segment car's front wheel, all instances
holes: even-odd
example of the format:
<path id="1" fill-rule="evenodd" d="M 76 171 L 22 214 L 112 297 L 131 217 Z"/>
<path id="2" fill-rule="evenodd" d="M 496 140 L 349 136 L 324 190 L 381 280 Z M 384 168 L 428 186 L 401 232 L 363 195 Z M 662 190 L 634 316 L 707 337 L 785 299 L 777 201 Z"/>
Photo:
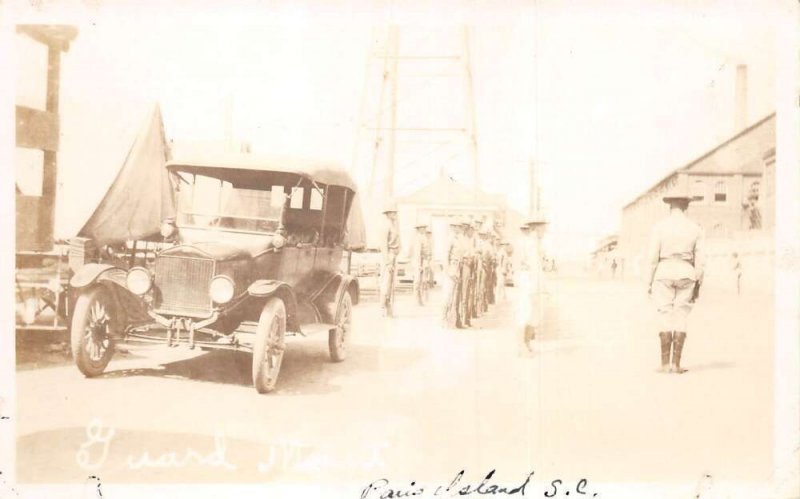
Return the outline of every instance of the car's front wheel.
<path id="1" fill-rule="evenodd" d="M 94 377 L 103 373 L 109 362 L 114 352 L 114 345 L 111 329 L 114 323 L 114 314 L 113 300 L 108 289 L 99 285 L 91 288 L 82 293 L 76 301 L 72 317 L 71 330 L 71 350 L 78 369 L 87 377 Z"/>
<path id="2" fill-rule="evenodd" d="M 329 332 L 329 348 L 331 360 L 335 362 L 342 362 L 347 356 L 347 352 L 350 338 L 352 323 L 352 299 L 349 292 L 345 292 L 339 305 L 336 316 L 336 327 Z"/>
<path id="3" fill-rule="evenodd" d="M 284 302 L 278 298 L 269 298 L 263 307 L 257 327 L 253 352 L 252 369 L 253 382 L 254 386 L 259 393 L 267 393 L 275 389 L 281 365 L 285 347 L 286 311 Z"/>

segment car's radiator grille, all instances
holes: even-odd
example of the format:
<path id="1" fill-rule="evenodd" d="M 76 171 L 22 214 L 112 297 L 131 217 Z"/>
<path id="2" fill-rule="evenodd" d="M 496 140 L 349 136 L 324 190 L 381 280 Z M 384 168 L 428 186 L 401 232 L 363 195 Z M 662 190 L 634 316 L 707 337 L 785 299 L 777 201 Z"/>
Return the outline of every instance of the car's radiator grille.
<path id="1" fill-rule="evenodd" d="M 161 256 L 156 260 L 155 275 L 155 283 L 160 293 L 160 298 L 156 306 L 160 311 L 180 314 L 202 314 L 210 312 L 211 302 L 208 292 L 214 269 L 214 260 L 168 256 Z"/>

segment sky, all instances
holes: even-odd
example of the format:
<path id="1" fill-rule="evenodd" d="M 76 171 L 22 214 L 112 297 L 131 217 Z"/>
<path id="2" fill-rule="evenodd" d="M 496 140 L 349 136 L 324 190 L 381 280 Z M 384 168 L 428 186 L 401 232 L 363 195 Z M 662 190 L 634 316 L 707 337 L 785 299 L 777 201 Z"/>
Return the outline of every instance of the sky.
<path id="1" fill-rule="evenodd" d="M 775 11 L 763 2 L 650 2 L 604 2 L 602 10 L 589 2 L 510 2 L 502 11 L 484 2 L 429 4 L 411 2 L 405 12 L 387 2 L 373 2 L 371 9 L 358 9 L 351 3 L 302 4 L 304 8 L 267 11 L 242 7 L 167 11 L 153 17 L 131 7 L 99 9 L 77 17 L 80 32 L 62 61 L 62 131 L 56 235 L 73 236 L 102 198 L 153 103 L 160 103 L 168 137 L 177 141 L 223 141 L 228 105 L 235 138 L 251 142 L 254 151 L 336 159 L 348 167 L 365 187 L 373 134 L 366 129 L 377 115 L 382 61 L 373 57 L 389 22 L 398 22 L 401 54 L 463 53 L 463 28 L 468 25 L 480 186 L 484 191 L 505 193 L 512 208 L 527 212 L 529 162 L 536 164 L 555 254 L 575 255 L 588 252 L 600 238 L 617 230 L 622 206 L 665 175 L 735 133 L 733 91 L 737 64 L 748 65 L 748 122 L 754 122 L 775 110 Z M 470 121 L 466 81 L 458 63 L 432 65 L 416 62 L 399 67 L 398 125 L 460 128 Z M 469 150 L 462 134 L 427 133 L 398 136 L 396 194 L 406 194 L 432 180 L 441 171 L 469 185 L 473 182 Z M 34 44 L 17 40 L 17 103 L 35 106 L 42 96 L 43 55 Z M 450 6 L 468 5 L 467 14 L 442 17 Z M 425 79 L 413 75 L 444 72 L 445 76 Z"/>

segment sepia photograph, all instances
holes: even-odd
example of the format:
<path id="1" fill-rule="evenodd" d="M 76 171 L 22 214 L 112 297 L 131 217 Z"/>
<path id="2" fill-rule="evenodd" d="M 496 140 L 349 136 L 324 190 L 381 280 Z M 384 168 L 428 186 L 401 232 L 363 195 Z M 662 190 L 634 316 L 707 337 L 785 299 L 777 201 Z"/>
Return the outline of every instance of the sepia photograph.
<path id="1" fill-rule="evenodd" d="M 330 497 L 370 499 L 458 497 L 800 499 L 800 167 L 800 5 L 791 1 L 463 1 L 139 2 L 87 1 L 0 2 L 4 189 L 4 333 L 0 350 L 0 497 Z"/>

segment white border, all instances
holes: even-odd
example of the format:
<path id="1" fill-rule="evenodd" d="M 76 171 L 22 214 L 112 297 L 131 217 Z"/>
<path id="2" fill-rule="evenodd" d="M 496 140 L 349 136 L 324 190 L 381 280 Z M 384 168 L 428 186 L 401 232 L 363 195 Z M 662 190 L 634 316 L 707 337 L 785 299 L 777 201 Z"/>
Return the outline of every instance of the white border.
<path id="1" fill-rule="evenodd" d="M 798 38 L 800 11 L 796 2 L 778 2 L 782 24 L 776 43 L 778 54 L 777 96 L 778 102 L 776 172 L 776 255 L 775 304 L 774 453 L 775 473 L 771 484 L 726 483 L 721 485 L 734 497 L 790 498 L 800 490 L 797 467 L 800 432 L 798 345 L 798 318 L 800 314 L 800 202 L 800 152 L 797 147 L 800 128 L 798 72 Z M 406 4 L 387 2 L 337 2 L 325 7 L 315 7 L 308 3 L 281 3 L 236 2 L 230 3 L 216 2 L 174 3 L 166 13 L 164 3 L 144 4 L 131 1 L 109 3 L 67 1 L 59 3 L 7 1 L 0 5 L 3 10 L 0 33 L 0 67 L 12 68 L 13 22 L 81 24 L 99 17 L 135 15 L 174 16 L 184 21 L 187 15 L 203 18 L 209 22 L 247 22 L 252 9 L 298 21 L 312 17 L 346 13 L 351 22 L 415 22 L 419 24 L 442 23 L 455 24 L 467 21 L 475 24 L 513 21 L 521 14 L 529 13 L 535 2 L 508 3 L 502 10 L 487 3 L 445 4 L 437 7 L 433 2 L 410 2 Z M 12 278 L 13 272 L 13 181 L 0 184 L 0 212 L 5 218 L 6 237 L 0 238 L 3 283 L 0 321 L 7 325 L 0 337 L 0 395 L 7 401 L 2 410 L 7 414 L 15 415 L 15 375 Z M 103 497 L 229 497 L 233 496 L 286 497 L 352 497 L 352 489 L 322 490 L 316 487 L 241 486 L 116 486 L 105 484 Z M 6 165 L 6 179 L 13 178 L 12 159 L 14 129 L 13 78 L 0 77 L 0 165 Z M 622 484 L 602 484 L 605 497 L 677 497 L 693 495 L 694 484 L 644 484 L 633 482 Z M 0 422 L 0 497 L 6 497 L 13 482 L 15 427 L 13 419 Z M 26 486 L 17 490 L 21 497 L 92 497 L 92 483 L 79 486 Z M 759 10 L 770 3 L 763 2 L 743 3 L 742 16 L 745 9 Z M 651 12 L 669 14 L 669 9 L 657 2 Z M 615 3 L 609 9 L 630 14 L 636 7 L 626 10 Z"/>

